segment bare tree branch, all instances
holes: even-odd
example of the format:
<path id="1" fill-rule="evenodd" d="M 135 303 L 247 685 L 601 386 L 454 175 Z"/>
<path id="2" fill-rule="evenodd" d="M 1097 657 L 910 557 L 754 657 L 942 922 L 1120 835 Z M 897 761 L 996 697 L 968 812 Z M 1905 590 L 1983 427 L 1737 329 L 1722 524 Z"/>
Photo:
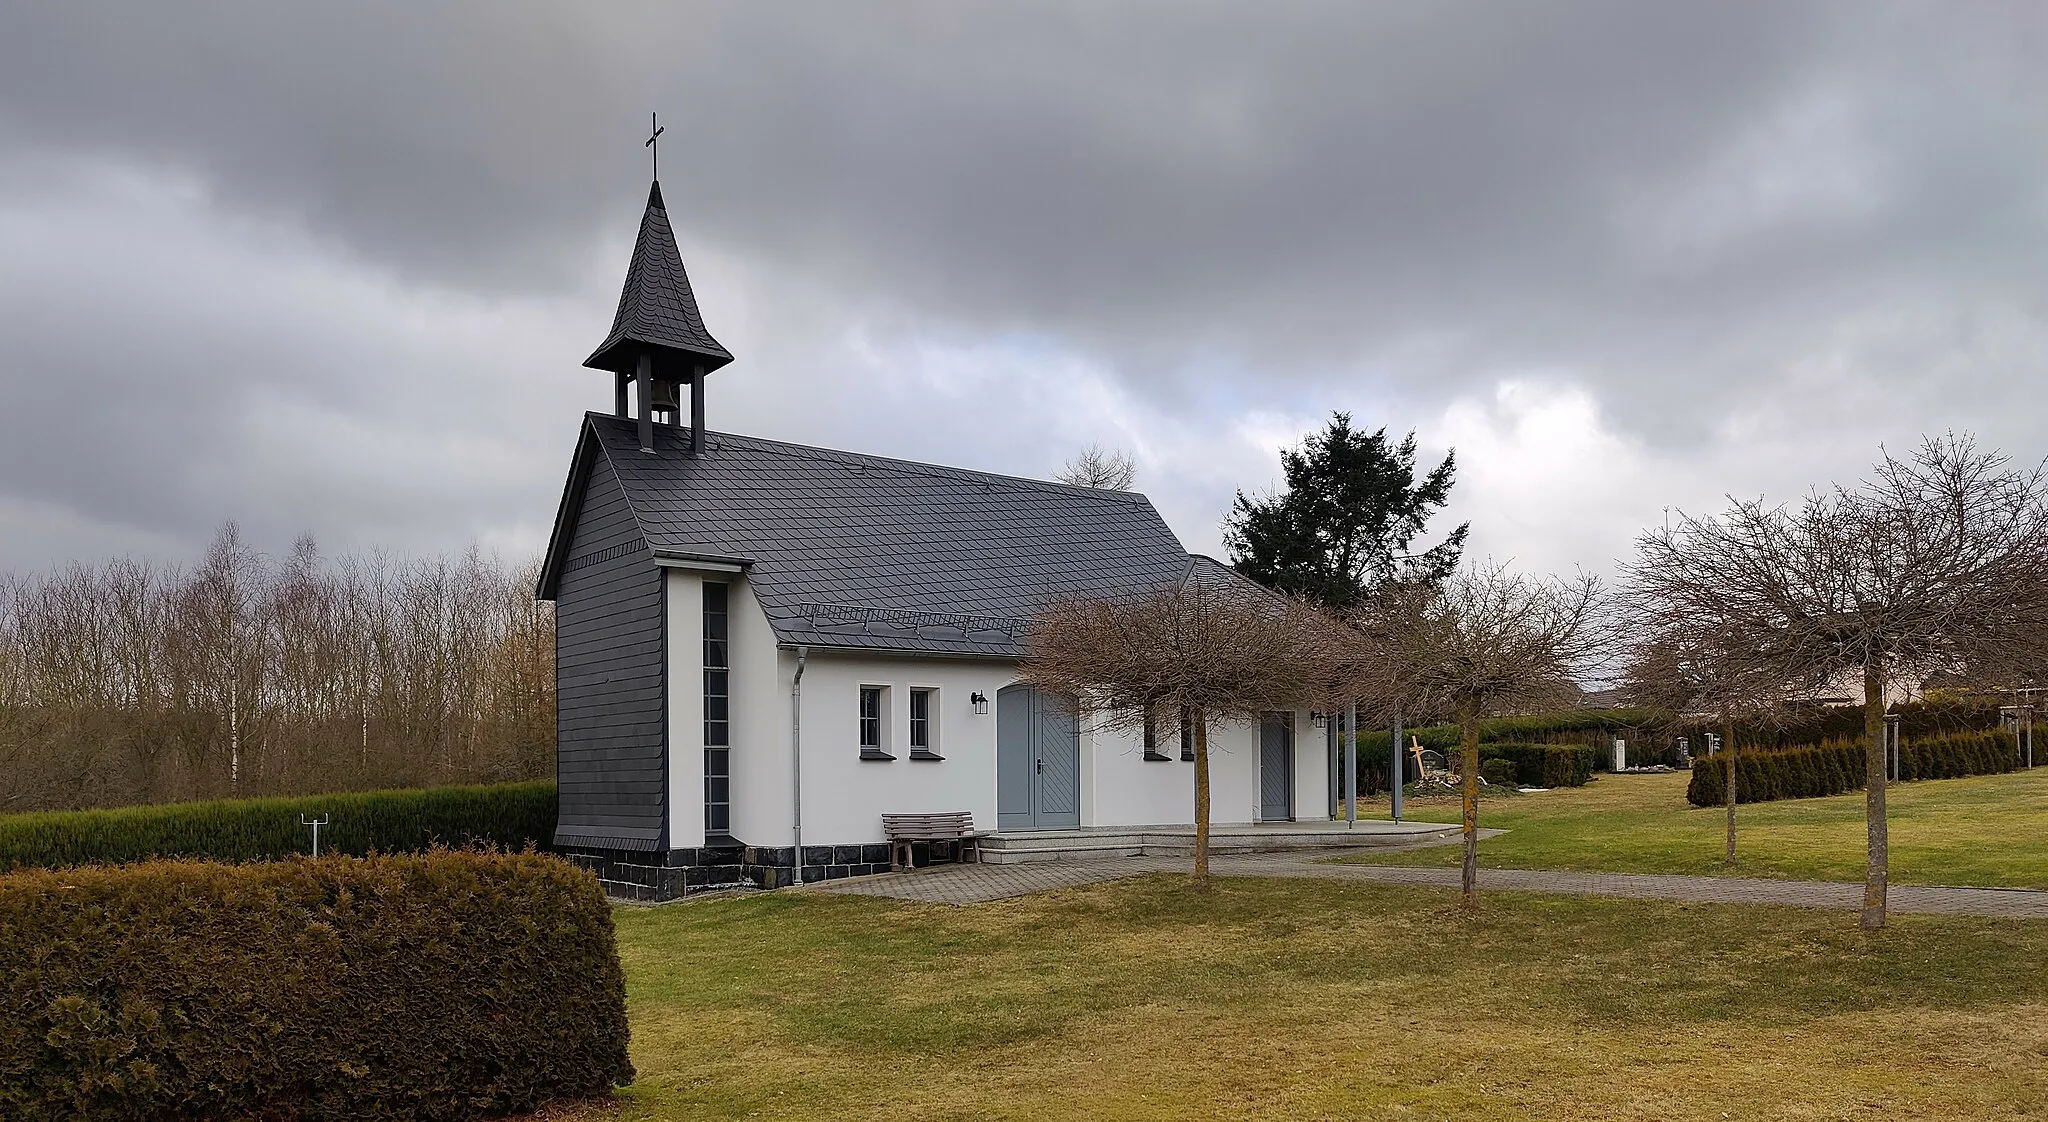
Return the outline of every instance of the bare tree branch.
<path id="1" fill-rule="evenodd" d="M 1066 463 L 1054 476 L 1057 481 L 1074 486 L 1108 490 L 1127 491 L 1134 487 L 1137 476 L 1137 467 L 1132 457 L 1120 449 L 1108 449 L 1091 444 Z"/>
<path id="2" fill-rule="evenodd" d="M 1251 721 L 1264 712 L 1311 703 L 1331 688 L 1349 643 L 1343 629 L 1306 603 L 1276 595 L 1226 570 L 1211 577 L 1201 575 L 1172 587 L 1121 598 L 1058 600 L 1035 619 L 1022 679 L 1092 715 L 1101 728 L 1141 729 L 1149 712 L 1188 713 L 1195 736 L 1195 879 L 1204 888 L 1208 882 L 1209 791 L 1208 731 L 1211 721 Z"/>
<path id="3" fill-rule="evenodd" d="M 554 716 L 552 612 L 531 599 L 532 566 L 516 574 L 474 550 L 460 557 L 399 562 L 373 555 L 328 563 L 308 537 L 280 561 L 259 555 L 229 526 L 190 572 L 123 560 L 16 577 L 0 574 L 0 809 L 58 809 L 245 794 L 291 794 L 356 788 L 537 778 L 551 773 Z"/>
<path id="4" fill-rule="evenodd" d="M 1683 516 L 1676 525 L 1645 533 L 1628 570 L 1629 598 L 1653 631 L 1667 636 L 1712 635 L 1763 665 L 1757 672 L 1792 691 L 1815 690 L 1850 673 L 1861 681 L 1866 719 L 1867 853 L 1863 927 L 1874 930 L 1884 924 L 1888 879 L 1883 720 L 1892 692 L 1916 690 L 1936 674 L 1988 683 L 2039 667 L 2048 630 L 2048 485 L 2041 468 L 2017 470 L 2003 454 L 1980 451 L 1967 436 L 1930 437 L 1905 460 L 1887 453 L 1863 485 L 1813 493 L 1796 506 L 1737 500 L 1719 517 Z"/>
<path id="5" fill-rule="evenodd" d="M 1438 711 L 1453 715 L 1461 730 L 1465 849 L 1462 898 L 1468 909 L 1476 904 L 1478 725 L 1482 718 L 1574 704 L 1580 696 L 1580 682 L 1601 672 L 1615 651 L 1597 579 L 1586 575 L 1568 580 L 1529 578 L 1494 564 L 1462 568 L 1439 587 L 1416 585 L 1388 589 L 1352 614 L 1355 649 L 1348 691 L 1392 712 Z"/>

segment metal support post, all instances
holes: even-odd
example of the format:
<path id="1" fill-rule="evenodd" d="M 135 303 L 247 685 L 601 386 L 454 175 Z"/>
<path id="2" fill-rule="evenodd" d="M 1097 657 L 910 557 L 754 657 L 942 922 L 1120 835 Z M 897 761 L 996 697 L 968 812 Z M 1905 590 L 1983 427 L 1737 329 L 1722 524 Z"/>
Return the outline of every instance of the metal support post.
<path id="1" fill-rule="evenodd" d="M 1347 827 L 1354 827 L 1357 815 L 1356 806 L 1358 795 L 1357 772 L 1357 730 L 1356 721 L 1357 707 L 1355 702 L 1348 704 L 1345 714 L 1341 745 L 1343 749 L 1345 806 Z"/>
<path id="2" fill-rule="evenodd" d="M 1394 719 L 1391 738 L 1390 779 L 1392 818 L 1397 822 L 1401 820 L 1404 810 L 1404 795 L 1405 773 L 1404 745 L 1405 733 L 1401 716 L 1397 714 Z"/>
<path id="3" fill-rule="evenodd" d="M 654 452 L 654 438 L 652 404 L 654 393 L 654 380 L 650 356 L 644 353 L 639 357 L 637 369 L 638 419 L 638 431 L 641 452 L 650 454 Z"/>
<path id="4" fill-rule="evenodd" d="M 319 855 L 319 830 L 330 822 L 331 817 L 321 817 L 307 818 L 304 814 L 300 814 L 299 819 L 301 825 L 310 826 L 312 830 L 312 856 L 316 859 Z"/>
<path id="5" fill-rule="evenodd" d="M 1885 718 L 1884 733 L 1884 744 L 1888 782 L 1898 782 L 1902 769 L 1902 746 L 1900 732 L 1900 714 L 1887 714 Z"/>
<path id="6" fill-rule="evenodd" d="M 704 385 L 705 373 L 701 364 L 695 368 L 691 381 L 691 433 L 690 456 L 701 456 L 706 446 L 705 431 L 705 408 Z"/>

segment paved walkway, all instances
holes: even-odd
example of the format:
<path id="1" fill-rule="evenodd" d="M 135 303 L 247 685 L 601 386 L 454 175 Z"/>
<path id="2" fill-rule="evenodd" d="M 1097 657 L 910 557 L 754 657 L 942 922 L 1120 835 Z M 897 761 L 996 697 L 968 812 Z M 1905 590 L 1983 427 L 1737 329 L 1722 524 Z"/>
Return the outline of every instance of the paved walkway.
<path id="1" fill-rule="evenodd" d="M 1191 863 L 1184 857 L 1137 857 L 1078 862 L 1047 862 L 1010 865 L 959 865 L 831 882 L 809 890 L 961 905 L 1013 897 L 1157 872 L 1186 872 Z M 1481 869 L 1478 877 L 1481 889 L 1723 903 L 1768 904 L 1837 909 L 1861 908 L 1861 884 L 1762 879 Z M 1304 877 L 1370 883 L 1458 887 L 1459 869 L 1329 864 L 1330 850 L 1307 855 L 1291 852 L 1212 857 L 1211 871 L 1218 876 Z M 2048 918 L 2048 892 L 2040 891 L 1894 885 L 1887 904 L 1893 913 Z"/>

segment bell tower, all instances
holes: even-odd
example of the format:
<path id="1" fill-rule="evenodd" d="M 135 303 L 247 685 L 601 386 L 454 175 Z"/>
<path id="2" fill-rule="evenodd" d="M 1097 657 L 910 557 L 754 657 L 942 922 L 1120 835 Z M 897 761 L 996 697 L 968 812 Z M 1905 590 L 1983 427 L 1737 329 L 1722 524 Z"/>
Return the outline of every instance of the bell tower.
<path id="1" fill-rule="evenodd" d="M 705 376 L 732 361 L 732 355 L 706 331 L 677 247 L 657 178 L 652 185 L 612 328 L 604 341 L 582 365 L 615 373 L 616 416 L 628 417 L 628 384 L 635 387 L 641 452 L 654 451 L 654 424 L 658 413 L 669 423 L 681 424 L 681 388 L 688 386 L 691 415 L 688 454 L 701 455 L 705 446 Z"/>

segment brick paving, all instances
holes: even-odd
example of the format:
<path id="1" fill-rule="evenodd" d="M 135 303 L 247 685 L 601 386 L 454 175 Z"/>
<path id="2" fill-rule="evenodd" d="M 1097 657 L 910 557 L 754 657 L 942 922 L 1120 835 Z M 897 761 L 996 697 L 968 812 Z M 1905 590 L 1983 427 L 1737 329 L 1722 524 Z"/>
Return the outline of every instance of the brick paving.
<path id="1" fill-rule="evenodd" d="M 991 901 L 1187 867 L 1187 858 L 1128 857 L 1089 861 L 1050 861 L 1013 864 L 963 864 L 945 865 L 908 872 L 836 880 L 807 885 L 802 891 L 878 896 L 929 903 L 960 905 Z"/>
<path id="2" fill-rule="evenodd" d="M 810 887 L 806 890 L 877 896 L 932 903 L 966 905 L 1157 872 L 1186 872 L 1190 863 L 1185 857 L 1134 857 L 1093 861 L 1028 863 L 1011 865 L 952 865 L 906 873 L 839 880 Z M 1765 904 L 1836 909 L 1861 908 L 1861 884 L 1742 878 L 1481 869 L 1478 877 L 1481 889 L 1718 903 Z M 1458 869 L 1330 864 L 1329 849 L 1309 854 L 1290 852 L 1219 856 L 1210 862 L 1214 875 L 1300 877 L 1369 883 L 1457 887 L 1460 874 Z M 2048 891 L 1894 885 L 1890 890 L 1888 906 L 1893 913 L 2048 918 Z"/>

